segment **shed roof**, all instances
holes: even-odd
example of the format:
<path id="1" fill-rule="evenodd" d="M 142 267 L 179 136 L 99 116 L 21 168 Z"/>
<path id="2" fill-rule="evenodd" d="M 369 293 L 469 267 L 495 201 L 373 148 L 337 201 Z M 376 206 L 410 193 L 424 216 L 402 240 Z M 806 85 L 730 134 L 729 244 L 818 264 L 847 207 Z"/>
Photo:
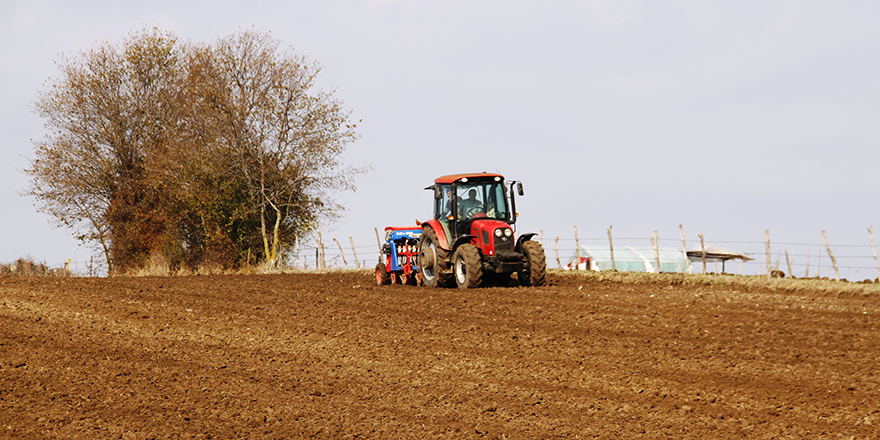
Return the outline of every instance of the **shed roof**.
<path id="1" fill-rule="evenodd" d="M 706 262 L 723 262 L 734 259 L 740 259 L 744 261 L 750 261 L 755 259 L 743 253 L 715 246 L 708 245 L 704 247 L 706 255 Z M 694 262 L 702 261 L 702 254 L 703 250 L 697 245 L 692 251 L 688 251 L 687 255 L 690 260 Z"/>

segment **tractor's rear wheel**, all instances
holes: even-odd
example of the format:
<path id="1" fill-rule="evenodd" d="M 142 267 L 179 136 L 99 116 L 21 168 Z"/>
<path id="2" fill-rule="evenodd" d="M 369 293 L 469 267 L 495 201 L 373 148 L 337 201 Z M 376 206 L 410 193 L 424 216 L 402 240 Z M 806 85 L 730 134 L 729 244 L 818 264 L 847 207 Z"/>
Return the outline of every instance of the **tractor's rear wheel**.
<path id="1" fill-rule="evenodd" d="M 449 257 L 449 252 L 441 248 L 437 237 L 434 231 L 430 226 L 425 226 L 419 240 L 419 267 L 421 274 L 423 283 L 429 287 L 445 287 L 448 282 L 449 276 L 447 269 Z"/>
<path id="2" fill-rule="evenodd" d="M 532 241 L 526 241 L 522 243 L 522 252 L 525 258 L 525 266 L 523 271 L 520 275 L 520 281 L 523 286 L 541 286 L 545 284 L 546 280 L 546 262 L 545 253 L 543 247 L 540 243 Z"/>
<path id="3" fill-rule="evenodd" d="M 482 283 L 483 275 L 481 260 L 478 249 L 473 244 L 463 244 L 456 249 L 454 260 L 454 274 L 457 285 L 461 289 L 465 289 L 477 287 Z"/>
<path id="4" fill-rule="evenodd" d="M 376 281 L 378 286 L 391 284 L 391 277 L 387 270 L 385 263 L 378 263 L 375 270 L 376 274 Z"/>

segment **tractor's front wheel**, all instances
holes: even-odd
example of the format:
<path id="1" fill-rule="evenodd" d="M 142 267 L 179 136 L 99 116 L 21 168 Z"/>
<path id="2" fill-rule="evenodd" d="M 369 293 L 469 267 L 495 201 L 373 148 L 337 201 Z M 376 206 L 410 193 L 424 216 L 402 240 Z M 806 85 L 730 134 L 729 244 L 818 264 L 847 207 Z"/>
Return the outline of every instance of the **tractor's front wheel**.
<path id="1" fill-rule="evenodd" d="M 463 244 L 456 249 L 454 260 L 454 273 L 457 285 L 461 289 L 473 288 L 479 286 L 482 282 L 483 273 L 480 255 L 478 249 L 473 244 Z"/>
<path id="2" fill-rule="evenodd" d="M 540 243 L 532 241 L 526 241 L 522 243 L 522 252 L 525 258 L 525 266 L 523 271 L 520 275 L 520 281 L 523 286 L 541 286 L 545 284 L 546 280 L 546 262 L 545 253 L 543 247 Z"/>
<path id="3" fill-rule="evenodd" d="M 376 274 L 376 281 L 378 286 L 391 284 L 391 277 L 387 270 L 385 263 L 378 263 L 375 270 Z"/>
<path id="4" fill-rule="evenodd" d="M 449 252 L 439 247 L 439 242 L 434 230 L 428 226 L 424 228 L 420 237 L 419 248 L 419 266 L 423 283 L 429 287 L 443 287 L 447 284 L 449 276 L 448 272 L 444 272 L 448 263 Z"/>

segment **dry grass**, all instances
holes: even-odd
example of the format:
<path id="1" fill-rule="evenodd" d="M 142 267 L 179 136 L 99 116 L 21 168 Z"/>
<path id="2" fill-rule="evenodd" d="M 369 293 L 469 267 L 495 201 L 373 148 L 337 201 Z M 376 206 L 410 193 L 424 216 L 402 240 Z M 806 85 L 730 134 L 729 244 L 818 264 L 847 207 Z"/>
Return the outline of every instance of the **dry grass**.
<path id="1" fill-rule="evenodd" d="M 143 268 L 133 269 L 124 274 L 124 276 L 140 277 L 153 276 L 167 276 L 176 275 L 171 269 L 165 257 L 159 253 L 153 253 L 150 257 L 147 263 Z"/>
<path id="2" fill-rule="evenodd" d="M 16 260 L 15 262 L 6 264 L 0 264 L 0 275 L 15 276 L 44 276 L 64 277 L 71 276 L 70 272 L 62 268 L 51 268 L 44 262 L 36 262 L 30 257 L 24 257 Z"/>
<path id="3" fill-rule="evenodd" d="M 690 274 L 668 273 L 655 274 L 647 273 L 625 272 L 570 271 L 554 269 L 550 273 L 562 276 L 582 277 L 586 279 L 598 281 L 608 281 L 629 284 L 649 284 L 699 286 L 727 286 L 739 289 L 763 289 L 782 292 L 801 292 L 828 295 L 861 296 L 880 296 L 880 284 L 875 283 L 865 284 L 858 282 L 851 282 L 820 279 L 770 278 L 766 276 L 746 276 L 723 274 Z"/>
<path id="4" fill-rule="evenodd" d="M 316 269 L 295 269 L 288 267 L 278 268 L 268 267 L 265 263 L 237 268 L 225 268 L 220 265 L 204 265 L 194 270 L 179 268 L 172 268 L 167 259 L 160 252 L 151 256 L 147 264 L 142 268 L 130 270 L 114 276 L 137 277 L 164 276 L 223 275 L 243 275 L 297 273 L 310 273 L 315 274 L 343 272 L 357 272 L 372 273 L 373 268 L 359 269 L 336 268 Z"/>

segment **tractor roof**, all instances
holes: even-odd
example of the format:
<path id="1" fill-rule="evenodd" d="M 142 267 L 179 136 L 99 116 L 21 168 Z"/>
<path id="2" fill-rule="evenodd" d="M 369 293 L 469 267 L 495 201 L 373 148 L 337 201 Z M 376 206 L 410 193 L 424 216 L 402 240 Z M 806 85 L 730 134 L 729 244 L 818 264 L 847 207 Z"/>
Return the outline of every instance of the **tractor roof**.
<path id="1" fill-rule="evenodd" d="M 439 177 L 434 180 L 435 184 L 450 184 L 455 182 L 462 178 L 474 179 L 483 178 L 490 178 L 499 177 L 503 179 L 503 176 L 499 174 L 489 173 L 484 172 L 482 173 L 468 173 L 448 175 Z"/>

